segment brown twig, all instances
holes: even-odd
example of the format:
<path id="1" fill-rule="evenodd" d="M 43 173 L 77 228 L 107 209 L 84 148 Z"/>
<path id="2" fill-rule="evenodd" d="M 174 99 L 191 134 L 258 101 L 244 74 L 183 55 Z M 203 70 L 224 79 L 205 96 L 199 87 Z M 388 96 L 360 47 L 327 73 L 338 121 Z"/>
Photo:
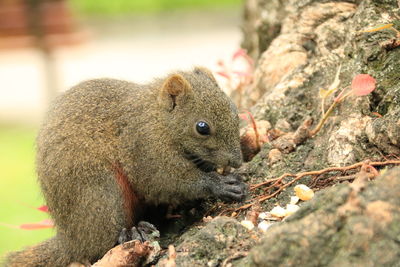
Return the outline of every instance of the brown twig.
<path id="1" fill-rule="evenodd" d="M 347 181 L 354 180 L 356 177 L 356 175 L 353 174 L 351 175 L 340 176 L 334 177 L 331 179 L 334 180 L 341 182 L 343 181 Z"/>
<path id="2" fill-rule="evenodd" d="M 267 181 L 261 182 L 261 183 L 250 186 L 250 190 L 253 190 L 264 185 L 269 183 L 270 182 L 276 181 L 281 179 L 281 177 L 277 177 L 279 178 L 268 179 Z M 283 174 L 286 175 L 291 175 L 289 174 Z"/>
<path id="3" fill-rule="evenodd" d="M 332 103 L 330 107 L 328 109 L 323 115 L 319 122 L 315 128 L 309 132 L 310 137 L 312 137 L 316 135 L 321 129 L 324 124 L 329 117 L 332 112 L 336 106 L 340 103 L 349 95 L 350 95 L 351 91 L 345 94 L 344 95 L 345 90 L 349 87 L 345 87 L 335 99 Z"/>
<path id="4" fill-rule="evenodd" d="M 248 252 L 242 251 L 244 252 L 237 252 L 234 254 L 230 256 L 223 261 L 221 265 L 223 267 L 230 266 L 229 263 L 233 260 L 245 257 L 248 255 Z"/>
<path id="5" fill-rule="evenodd" d="M 381 162 L 371 162 L 369 160 L 357 163 L 352 165 L 340 167 L 330 167 L 320 170 L 304 172 L 296 174 L 286 173 L 277 178 L 270 179 L 261 183 L 250 186 L 250 191 L 271 183 L 273 183 L 262 190 L 266 191 L 274 187 L 281 183 L 284 178 L 289 177 L 294 177 L 294 179 L 282 185 L 274 192 L 270 194 L 266 195 L 261 195 L 254 198 L 249 201 L 250 203 L 243 205 L 233 211 L 237 212 L 241 211 L 252 207 L 256 203 L 260 203 L 277 195 L 283 190 L 302 178 L 306 176 L 318 176 L 326 173 L 333 172 L 339 172 L 343 173 L 347 171 L 352 170 L 359 168 L 362 168 L 363 171 L 368 171 L 371 173 L 371 177 L 375 177 L 378 173 L 374 167 L 378 166 L 395 165 L 400 165 L 400 160 L 389 160 Z"/>

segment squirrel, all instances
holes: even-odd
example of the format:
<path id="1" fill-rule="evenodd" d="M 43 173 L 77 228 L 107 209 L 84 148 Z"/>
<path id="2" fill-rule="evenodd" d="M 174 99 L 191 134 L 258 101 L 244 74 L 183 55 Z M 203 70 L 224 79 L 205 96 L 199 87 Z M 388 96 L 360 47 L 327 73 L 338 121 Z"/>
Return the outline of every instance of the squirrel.
<path id="1" fill-rule="evenodd" d="M 221 175 L 216 169 L 231 167 L 238 168 L 242 162 L 240 146 L 238 113 L 234 104 L 218 86 L 216 80 L 208 69 L 197 67 L 190 71 L 177 71 L 163 78 L 156 79 L 148 84 L 139 84 L 113 79 L 96 79 L 83 82 L 68 90 L 55 99 L 38 133 L 36 162 L 39 183 L 57 231 L 54 237 L 35 246 L 9 254 L 5 264 L 12 267 L 45 266 L 66 266 L 73 262 L 93 263 L 117 244 L 121 233 L 133 227 L 140 220 L 140 211 L 146 203 L 154 205 L 163 204 L 177 205 L 186 201 L 213 196 L 225 201 L 240 201 L 245 197 L 246 187 L 238 174 Z"/>

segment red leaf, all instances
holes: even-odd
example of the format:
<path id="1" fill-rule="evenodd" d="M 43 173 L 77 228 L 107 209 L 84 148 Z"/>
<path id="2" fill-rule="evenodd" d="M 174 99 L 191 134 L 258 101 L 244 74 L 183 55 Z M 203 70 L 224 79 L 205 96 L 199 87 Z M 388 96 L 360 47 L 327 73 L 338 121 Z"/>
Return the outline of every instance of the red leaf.
<path id="1" fill-rule="evenodd" d="M 41 206 L 36 208 L 38 210 L 43 212 L 47 212 L 45 213 L 49 212 L 48 206 L 44 205 Z"/>
<path id="2" fill-rule="evenodd" d="M 247 54 L 245 50 L 240 48 L 233 54 L 232 59 L 234 60 L 239 57 L 245 57 Z"/>
<path id="3" fill-rule="evenodd" d="M 357 74 L 353 79 L 351 85 L 352 92 L 357 96 L 362 96 L 367 95 L 373 91 L 376 87 L 376 80 L 371 76 L 367 74 Z"/>
<path id="4" fill-rule="evenodd" d="M 240 113 L 239 116 L 240 119 L 245 121 L 249 121 L 249 119 L 247 113 Z"/>
<path id="5" fill-rule="evenodd" d="M 49 219 L 46 219 L 42 221 L 37 223 L 32 223 L 22 224 L 18 227 L 21 229 L 28 230 L 34 230 L 41 229 L 50 228 L 54 227 L 54 225 L 53 221 Z"/>
<path id="6" fill-rule="evenodd" d="M 247 77 L 251 76 L 251 73 L 239 71 L 233 71 L 233 73 L 239 76 Z"/>
<path id="7" fill-rule="evenodd" d="M 219 71 L 215 73 L 227 79 L 230 79 L 229 73 L 228 75 L 227 72 L 226 72 Z"/>
<path id="8" fill-rule="evenodd" d="M 218 60 L 217 63 L 218 66 L 223 67 L 225 66 L 225 64 L 223 60 Z"/>
<path id="9" fill-rule="evenodd" d="M 253 59 L 247 54 L 246 50 L 240 48 L 233 54 L 232 59 L 234 62 L 237 58 L 241 57 L 245 59 L 248 65 L 250 73 L 251 71 L 252 73 L 252 67 L 254 64 Z"/>

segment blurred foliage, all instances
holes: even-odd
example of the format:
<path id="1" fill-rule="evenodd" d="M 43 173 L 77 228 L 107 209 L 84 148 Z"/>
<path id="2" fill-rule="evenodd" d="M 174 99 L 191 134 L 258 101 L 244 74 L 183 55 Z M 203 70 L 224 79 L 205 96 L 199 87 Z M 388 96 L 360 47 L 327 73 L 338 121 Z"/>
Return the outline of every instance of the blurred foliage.
<path id="1" fill-rule="evenodd" d="M 45 203 L 36 180 L 35 165 L 35 152 L 34 141 L 36 134 L 36 129 L 19 126 L 0 125 L 0 168 L 1 172 L 0 177 L 0 257 L 2 257 L 6 252 L 23 248 L 23 247 L 35 244 L 54 235 L 54 229 L 37 230 L 29 231 L 10 227 L 20 225 L 24 223 L 39 222 L 48 217 L 48 214 L 35 210 L 34 207 L 38 207 Z M 242 0 L 68 0 L 75 11 L 84 15 L 118 15 L 166 12 L 178 10 L 192 9 L 213 9 L 234 7 L 238 7 L 242 2 Z"/>
<path id="2" fill-rule="evenodd" d="M 92 15 L 115 15 L 124 14 L 147 13 L 152 13 L 170 11 L 182 9 L 196 9 L 219 8 L 224 7 L 237 6 L 242 3 L 242 0 L 111 0 L 70 0 L 72 7 L 80 13 Z"/>
<path id="3" fill-rule="evenodd" d="M 24 223 L 38 222 L 48 217 L 48 214 L 38 211 L 33 208 L 44 204 L 36 179 L 34 163 L 34 140 L 36 133 L 35 129 L 25 127 L 0 125 L 0 214 L 0 256 L 9 251 L 21 249 L 25 246 L 32 245 L 53 235 L 53 229 L 27 231 L 2 225 L 7 224 L 17 226 Z"/>

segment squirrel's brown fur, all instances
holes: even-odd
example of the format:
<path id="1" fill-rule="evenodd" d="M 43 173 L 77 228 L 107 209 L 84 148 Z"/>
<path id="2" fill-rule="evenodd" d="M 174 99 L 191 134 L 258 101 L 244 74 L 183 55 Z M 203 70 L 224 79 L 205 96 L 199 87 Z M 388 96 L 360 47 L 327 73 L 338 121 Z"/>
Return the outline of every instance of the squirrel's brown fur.
<path id="1" fill-rule="evenodd" d="M 58 97 L 50 110 L 37 138 L 37 171 L 42 190 L 57 230 L 56 236 L 38 245 L 9 255 L 7 266 L 65 266 L 72 262 L 94 262 L 115 245 L 122 228 L 130 227 L 137 221 L 138 211 L 142 203 L 158 204 L 162 203 L 179 204 L 186 200 L 201 198 L 213 195 L 228 200 L 240 200 L 244 193 L 243 184 L 233 176 L 222 176 L 215 172 L 215 167 L 240 166 L 241 162 L 238 115 L 235 107 L 227 96 L 220 90 L 211 74 L 202 67 L 189 72 L 178 72 L 148 84 L 142 85 L 114 79 L 100 79 L 83 82 Z M 211 129 L 210 135 L 200 135 L 195 126 L 197 121 L 206 121 Z"/>

